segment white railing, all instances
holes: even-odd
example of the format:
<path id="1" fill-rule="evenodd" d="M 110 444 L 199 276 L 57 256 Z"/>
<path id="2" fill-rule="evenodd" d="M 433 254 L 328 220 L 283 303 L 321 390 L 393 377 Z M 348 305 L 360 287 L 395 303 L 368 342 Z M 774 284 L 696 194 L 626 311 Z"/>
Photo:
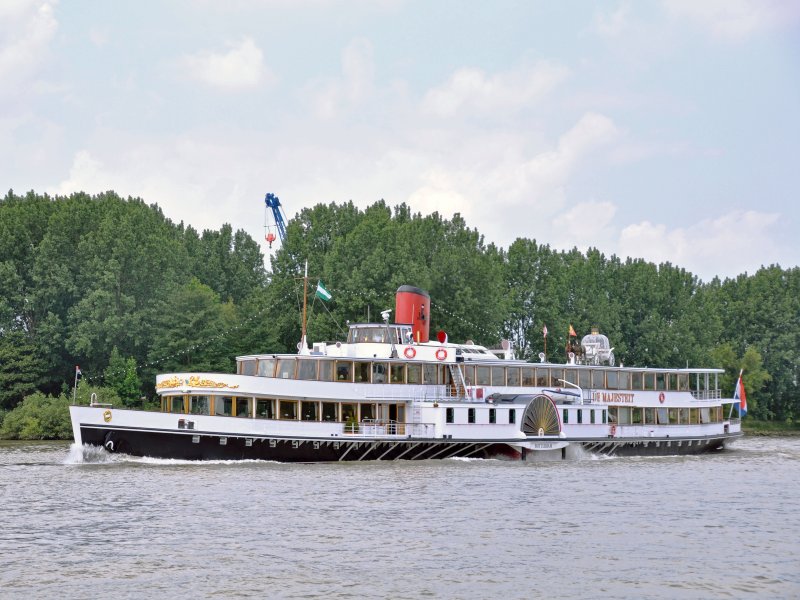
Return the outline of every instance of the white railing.
<path id="1" fill-rule="evenodd" d="M 378 436 L 385 436 L 418 437 L 431 438 L 435 437 L 435 424 L 431 423 L 401 423 L 391 420 L 384 420 L 366 419 L 359 423 L 350 422 L 343 424 L 343 432 L 345 435 Z"/>

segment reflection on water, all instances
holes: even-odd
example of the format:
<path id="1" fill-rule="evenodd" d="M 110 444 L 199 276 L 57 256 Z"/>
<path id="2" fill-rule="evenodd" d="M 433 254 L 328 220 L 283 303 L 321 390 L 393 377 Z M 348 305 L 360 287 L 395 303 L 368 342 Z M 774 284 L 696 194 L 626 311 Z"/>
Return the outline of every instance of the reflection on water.
<path id="1" fill-rule="evenodd" d="M 139 597 L 161 594 L 207 597 L 462 598 L 601 597 L 629 598 L 800 597 L 800 512 L 795 507 L 800 491 L 800 438 L 745 438 L 724 453 L 695 457 L 595 458 L 549 463 L 466 460 L 433 462 L 296 465 L 256 462 L 195 462 L 127 457 L 62 443 L 0 443 L 0 494 L 4 500 L 0 554 L 0 597 Z"/>

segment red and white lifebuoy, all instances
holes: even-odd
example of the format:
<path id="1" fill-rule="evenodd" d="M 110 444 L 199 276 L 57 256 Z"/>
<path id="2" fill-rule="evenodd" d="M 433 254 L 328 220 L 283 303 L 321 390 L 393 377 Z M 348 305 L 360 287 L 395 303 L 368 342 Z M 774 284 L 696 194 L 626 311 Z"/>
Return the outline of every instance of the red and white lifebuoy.
<path id="1" fill-rule="evenodd" d="M 435 355 L 437 359 L 437 360 L 442 361 L 446 359 L 448 355 L 446 349 L 442 348 L 441 348 L 436 351 Z"/>
<path id="2" fill-rule="evenodd" d="M 613 423 L 610 427 L 610 435 L 611 437 L 615 437 L 616 433 L 616 425 L 613 425 Z"/>
<path id="3" fill-rule="evenodd" d="M 404 355 L 407 359 L 411 359 L 415 358 L 416 354 L 416 351 L 413 347 L 410 346 L 406 347 L 404 351 Z"/>
<path id="4" fill-rule="evenodd" d="M 665 401 L 665 395 L 662 391 L 659 395 L 659 402 L 663 404 Z"/>

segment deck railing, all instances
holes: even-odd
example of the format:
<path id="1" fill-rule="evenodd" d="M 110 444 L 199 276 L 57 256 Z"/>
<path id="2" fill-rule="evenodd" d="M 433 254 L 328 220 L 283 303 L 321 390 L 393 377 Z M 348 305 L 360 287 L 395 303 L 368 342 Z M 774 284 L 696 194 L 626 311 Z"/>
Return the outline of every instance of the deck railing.
<path id="1" fill-rule="evenodd" d="M 351 422 L 343 424 L 343 432 L 347 435 L 380 436 L 405 436 L 433 438 L 435 434 L 435 425 L 432 423 L 400 423 L 393 420 L 386 420 L 366 419 L 359 423 L 355 423 Z"/>

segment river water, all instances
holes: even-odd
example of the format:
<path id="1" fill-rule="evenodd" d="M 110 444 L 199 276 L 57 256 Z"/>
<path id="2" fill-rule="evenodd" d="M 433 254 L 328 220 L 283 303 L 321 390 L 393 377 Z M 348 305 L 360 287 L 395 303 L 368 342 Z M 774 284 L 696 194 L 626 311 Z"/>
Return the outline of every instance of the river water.
<path id="1" fill-rule="evenodd" d="M 130 458 L 53 442 L 0 444 L 0 598 L 129 598 L 160 597 L 399 598 L 793 598 L 800 597 L 800 438 L 744 438 L 724 453 L 693 457 L 629 458 L 586 458 L 554 463 L 527 463 L 492 460 L 298 465 L 251 462 L 198 463 Z"/>

